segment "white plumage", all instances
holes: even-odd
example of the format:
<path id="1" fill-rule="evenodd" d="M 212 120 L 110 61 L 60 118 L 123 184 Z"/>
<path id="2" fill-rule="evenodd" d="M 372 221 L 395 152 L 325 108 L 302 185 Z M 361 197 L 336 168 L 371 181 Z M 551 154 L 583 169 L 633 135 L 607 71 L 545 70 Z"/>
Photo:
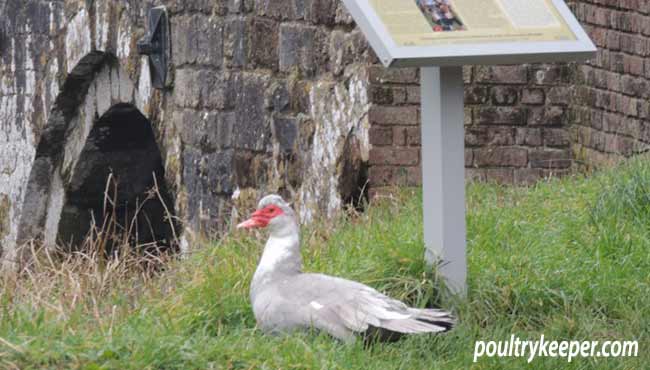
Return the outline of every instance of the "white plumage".
<path id="1" fill-rule="evenodd" d="M 271 195 L 262 199 L 250 219 L 237 226 L 242 228 L 265 227 L 270 228 L 270 235 L 252 282 L 250 294 L 254 313 L 260 328 L 267 332 L 275 333 L 303 329 L 315 328 L 325 331 L 335 337 L 347 341 L 354 340 L 356 334 L 378 333 L 380 338 L 391 339 L 406 334 L 437 333 L 449 330 L 456 323 L 451 314 L 443 310 L 410 308 L 400 301 L 391 298 L 361 283 L 321 274 L 303 273 L 300 251 L 299 229 L 292 209 L 278 195 Z"/>

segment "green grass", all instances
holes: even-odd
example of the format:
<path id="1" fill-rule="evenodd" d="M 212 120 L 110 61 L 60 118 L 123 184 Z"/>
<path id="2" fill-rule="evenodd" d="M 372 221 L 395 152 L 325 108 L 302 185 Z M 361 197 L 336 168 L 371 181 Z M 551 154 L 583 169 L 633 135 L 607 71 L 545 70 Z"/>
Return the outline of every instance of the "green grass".
<path id="1" fill-rule="evenodd" d="M 455 300 L 443 294 L 422 261 L 421 197 L 417 191 L 404 189 L 398 197 L 375 202 L 366 213 L 303 228 L 303 251 L 306 271 L 320 271 L 362 281 L 416 306 L 437 305 L 453 309 L 460 318 L 458 328 L 444 336 L 415 336 L 394 344 L 381 344 L 366 349 L 361 343 L 346 345 L 321 334 L 307 333 L 281 337 L 265 336 L 256 329 L 248 299 L 248 285 L 261 251 L 264 236 L 238 233 L 202 249 L 187 260 L 172 262 L 169 268 L 149 281 L 136 274 L 108 281 L 110 267 L 97 270 L 92 277 L 72 271 L 16 280 L 0 294 L 0 368 L 40 369 L 47 368 L 118 369 L 277 369 L 524 369 L 642 369 L 650 360 L 650 159 L 644 157 L 587 178 L 580 176 L 544 182 L 530 188 L 514 188 L 474 183 L 468 187 L 469 291 L 467 300 Z M 639 358 L 576 358 L 570 364 L 560 358 L 537 358 L 529 365 L 524 358 L 482 358 L 472 363 L 475 340 L 507 340 L 513 333 L 524 339 L 538 339 L 541 334 L 552 340 L 639 340 Z M 70 291 L 78 285 L 78 299 Z"/>

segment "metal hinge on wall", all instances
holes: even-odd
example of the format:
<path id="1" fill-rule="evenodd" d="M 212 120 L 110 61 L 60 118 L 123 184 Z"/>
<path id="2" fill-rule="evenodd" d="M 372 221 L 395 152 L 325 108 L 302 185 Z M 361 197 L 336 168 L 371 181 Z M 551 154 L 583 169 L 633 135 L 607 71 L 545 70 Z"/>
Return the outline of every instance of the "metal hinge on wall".
<path id="1" fill-rule="evenodd" d="M 165 6 L 150 8 L 148 15 L 148 25 L 147 34 L 137 42 L 137 47 L 139 54 L 149 56 L 152 86 L 158 89 L 162 89 L 166 86 L 168 70 L 168 65 L 171 54 L 168 17 Z"/>

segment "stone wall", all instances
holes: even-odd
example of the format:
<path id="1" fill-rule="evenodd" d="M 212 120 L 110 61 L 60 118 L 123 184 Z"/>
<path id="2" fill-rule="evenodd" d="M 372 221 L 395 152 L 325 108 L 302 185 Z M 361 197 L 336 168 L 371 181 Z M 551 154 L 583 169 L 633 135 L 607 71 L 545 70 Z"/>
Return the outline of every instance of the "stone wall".
<path id="1" fill-rule="evenodd" d="M 346 203 L 364 196 L 364 191 L 388 185 L 420 185 L 419 72 L 415 69 L 383 69 L 339 0 L 94 0 L 0 0 L 0 244 L 5 263 L 12 264 L 16 242 L 39 237 L 55 243 L 61 211 L 67 209 L 76 176 L 86 163 L 83 155 L 102 117 L 116 105 L 143 115 L 152 127 L 164 169 L 164 186 L 169 189 L 172 207 L 183 223 L 182 248 L 191 249 L 193 235 L 218 231 L 239 218 L 264 193 L 277 192 L 294 201 L 302 219 L 308 221 L 319 215 L 330 217 Z M 571 2 L 576 13 L 600 48 L 596 60 L 581 64 L 465 67 L 466 97 L 466 164 L 470 178 L 508 183 L 530 183 L 549 175 L 564 174 L 581 163 L 599 162 L 636 153 L 650 140 L 648 95 L 650 18 L 648 1 L 609 1 L 583 0 Z M 158 91 L 151 86 L 148 59 L 137 54 L 136 41 L 143 37 L 148 10 L 155 5 L 166 5 L 171 27 L 171 63 L 167 88 Z"/>
<path id="2" fill-rule="evenodd" d="M 366 66 L 375 63 L 364 39 L 338 1 L 319 0 L 115 1 L 0 0 L 0 243 L 4 267 L 20 261 L 15 245 L 32 238 L 43 239 L 50 244 L 59 243 L 62 214 L 70 205 L 79 171 L 94 173 L 82 153 L 100 154 L 91 142 L 99 121 L 115 106 L 138 110 L 150 123 L 163 161 L 165 186 L 171 192 L 171 206 L 183 222 L 181 248 L 191 250 L 196 234 L 217 232 L 239 217 L 240 209 L 248 211 L 262 193 L 278 192 L 293 200 L 305 221 L 319 214 L 330 216 L 345 203 L 360 196 L 359 187 L 366 182 L 369 151 L 368 91 L 369 77 Z M 159 91 L 151 87 L 148 59 L 137 54 L 136 42 L 143 36 L 149 7 L 165 4 L 170 19 L 172 56 L 168 86 Z M 128 174 L 148 171 L 125 170 Z"/>

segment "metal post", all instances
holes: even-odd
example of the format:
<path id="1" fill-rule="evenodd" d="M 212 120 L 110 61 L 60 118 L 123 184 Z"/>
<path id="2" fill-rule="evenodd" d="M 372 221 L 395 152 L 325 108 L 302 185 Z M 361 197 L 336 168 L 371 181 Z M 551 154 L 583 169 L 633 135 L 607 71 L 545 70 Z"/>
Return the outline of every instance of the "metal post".
<path id="1" fill-rule="evenodd" d="M 423 192 L 424 236 L 426 251 L 425 257 L 428 263 L 433 264 L 440 262 L 439 271 L 446 280 L 451 291 L 464 296 L 466 292 L 467 263 L 466 258 L 465 192 L 464 129 L 464 92 L 462 67 L 421 67 L 421 109 Z"/>

